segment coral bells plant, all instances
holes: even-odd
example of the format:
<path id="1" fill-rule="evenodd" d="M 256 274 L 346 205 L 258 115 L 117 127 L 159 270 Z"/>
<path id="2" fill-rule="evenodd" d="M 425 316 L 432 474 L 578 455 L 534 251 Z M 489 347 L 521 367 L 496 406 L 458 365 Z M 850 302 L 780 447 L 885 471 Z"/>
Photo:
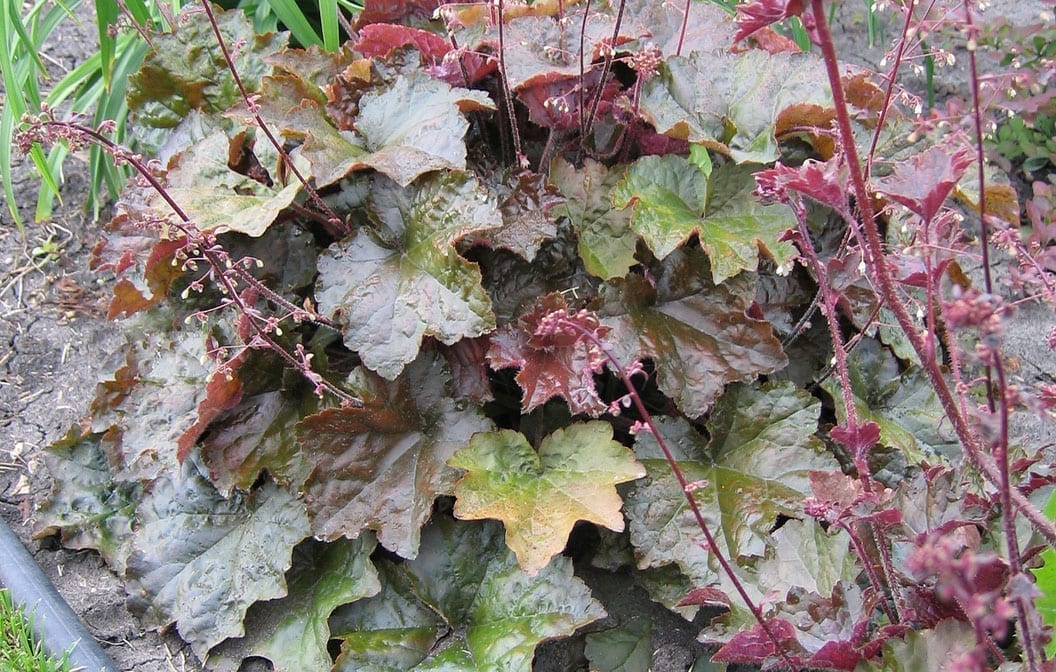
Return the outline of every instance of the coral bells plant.
<path id="1" fill-rule="evenodd" d="M 245 657 L 267 657 L 277 670 L 529 670 L 538 642 L 581 637 L 590 670 L 648 670 L 649 630 L 613 620 L 575 572 L 589 564 L 616 570 L 694 624 L 712 662 L 827 670 L 1050 669 L 1055 526 L 1043 510 L 1054 486 L 1052 446 L 1022 442 L 1013 431 L 1017 416 L 1053 414 L 1053 385 L 1018 375 L 1004 350 L 1009 321 L 1022 303 L 1053 305 L 1051 184 L 1037 182 L 1022 225 L 1016 194 L 983 155 L 983 129 L 988 120 L 974 61 L 981 15 L 971 2 L 904 6 L 904 30 L 883 74 L 847 68 L 838 61 L 823 0 L 761 0 L 740 5 L 733 17 L 710 3 L 645 0 L 452 4 L 368 1 L 337 52 L 290 48 L 285 34 L 254 35 L 247 18 L 206 5 L 187 7 L 128 83 L 131 124 L 148 159 L 111 143 L 106 133 L 48 111 L 24 123 L 20 143 L 93 143 L 136 172 L 94 252 L 95 266 L 116 276 L 109 315 L 125 323 L 129 346 L 112 378 L 100 383 L 89 416 L 48 452 L 56 488 L 37 516 L 39 534 L 60 533 L 72 547 L 97 549 L 127 581 L 130 607 L 151 627 L 175 627 L 210 669 L 235 671 Z M 903 63 L 920 56 L 919 29 L 962 34 L 975 94 L 960 118 L 920 117 L 898 77 Z M 797 17 L 816 49 L 803 54 L 773 26 Z M 1038 351 L 1053 348 L 1055 331 L 1038 335 Z"/>

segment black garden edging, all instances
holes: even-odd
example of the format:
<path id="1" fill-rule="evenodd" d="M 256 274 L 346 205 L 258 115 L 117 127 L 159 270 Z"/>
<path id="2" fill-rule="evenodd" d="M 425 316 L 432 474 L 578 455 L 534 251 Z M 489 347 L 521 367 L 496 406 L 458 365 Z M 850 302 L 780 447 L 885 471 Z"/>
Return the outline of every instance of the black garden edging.
<path id="1" fill-rule="evenodd" d="M 79 669 L 85 672 L 118 672 L 117 666 L 103 651 L 23 546 L 18 538 L 5 523 L 0 522 L 0 584 L 8 589 L 15 603 L 24 606 L 27 614 L 33 614 L 33 631 L 51 654 L 61 656 L 65 651 L 70 650 L 69 661 L 72 669 Z"/>

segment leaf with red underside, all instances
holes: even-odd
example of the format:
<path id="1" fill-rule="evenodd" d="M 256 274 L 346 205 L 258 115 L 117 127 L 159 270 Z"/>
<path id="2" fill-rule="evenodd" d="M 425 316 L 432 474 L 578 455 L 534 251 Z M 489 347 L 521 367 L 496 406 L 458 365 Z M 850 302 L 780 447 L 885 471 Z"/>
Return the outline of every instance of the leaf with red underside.
<path id="1" fill-rule="evenodd" d="M 785 619 L 768 619 L 765 631 L 762 625 L 758 623 L 750 630 L 739 632 L 712 656 L 711 661 L 735 663 L 758 664 L 771 661 L 782 651 L 795 643 L 795 627 Z"/>
<path id="2" fill-rule="evenodd" d="M 138 209 L 126 203 L 118 206 L 118 211 L 108 224 L 102 238 L 92 249 L 91 268 L 97 271 L 110 271 L 119 276 L 113 288 L 113 295 L 108 308 L 107 319 L 130 316 L 164 301 L 173 282 L 184 273 L 182 267 L 171 264 L 176 251 L 183 246 L 184 240 L 161 240 L 143 220 L 152 218 L 148 211 Z"/>
<path id="3" fill-rule="evenodd" d="M 779 163 L 773 168 L 761 171 L 755 174 L 758 190 L 765 195 L 772 195 L 783 202 L 788 191 L 795 193 L 787 195 L 797 199 L 798 194 L 804 195 L 839 212 L 847 211 L 849 200 L 848 184 L 849 172 L 845 165 L 837 159 L 831 159 L 825 163 L 809 159 L 798 167 L 789 167 Z"/>
<path id="4" fill-rule="evenodd" d="M 204 397 L 196 407 L 196 421 L 181 434 L 177 441 L 177 460 L 183 461 L 213 420 L 238 405 L 242 398 L 243 388 L 242 382 L 234 373 L 246 360 L 249 351 L 244 351 L 227 362 L 226 366 L 230 367 L 231 373 L 218 374 L 207 380 L 204 390 Z"/>
<path id="5" fill-rule="evenodd" d="M 423 58 L 433 61 L 441 60 L 452 48 L 448 40 L 435 33 L 407 26 L 376 23 L 363 26 L 358 33 L 358 38 L 353 48 L 365 57 L 384 57 L 395 49 L 407 46 L 413 46 L 422 54 Z"/>
<path id="6" fill-rule="evenodd" d="M 599 311 L 603 324 L 612 329 L 607 341 L 620 362 L 649 359 L 655 362 L 658 386 L 691 418 L 703 415 L 729 382 L 744 381 L 784 368 L 787 359 L 769 323 L 748 315 L 755 293 L 754 275 L 742 273 L 717 286 L 713 284 L 707 260 L 701 250 L 695 248 L 674 250 L 658 269 L 655 285 L 644 277 L 632 274 L 603 288 L 604 305 Z"/>
<path id="7" fill-rule="evenodd" d="M 927 222 L 933 219 L 955 187 L 974 157 L 972 151 L 966 147 L 953 148 L 937 145 L 893 165 L 893 175 L 875 181 L 874 186 L 876 190 L 908 208 Z"/>
<path id="8" fill-rule="evenodd" d="M 734 42 L 738 42 L 756 31 L 793 16 L 798 16 L 802 14 L 807 6 L 805 0 L 753 0 L 755 1 L 737 5 L 737 15 L 736 20 L 739 28 L 733 39 Z"/>
<path id="9" fill-rule="evenodd" d="M 389 382 L 364 369 L 357 369 L 348 387 L 352 393 L 364 400 L 363 408 L 333 408 L 305 418 L 298 426 L 298 441 L 312 471 L 304 486 L 313 532 L 318 538 L 357 537 L 366 529 L 374 529 L 382 545 L 408 559 L 418 554 L 421 527 L 429 518 L 436 496 L 452 493 L 459 474 L 446 461 L 459 449 L 465 446 L 474 433 L 492 429 L 477 407 L 460 404 L 448 393 L 449 377 L 437 355 L 423 354 L 395 381 Z"/>
<path id="10" fill-rule="evenodd" d="M 488 361 L 496 369 L 515 367 L 519 369 L 515 379 L 523 390 L 522 412 L 527 414 L 557 395 L 565 400 L 573 414 L 583 413 L 596 417 L 607 410 L 607 404 L 600 399 L 594 385 L 594 375 L 601 372 L 600 351 L 582 335 L 569 333 L 567 328 L 555 334 L 547 328 L 552 315 L 556 314 L 577 324 L 601 340 L 608 329 L 601 326 L 595 316 L 583 314 L 568 314 L 568 308 L 562 294 L 549 294 L 538 301 L 534 309 L 515 323 L 504 325 L 490 336 L 491 344 L 487 354 Z"/>

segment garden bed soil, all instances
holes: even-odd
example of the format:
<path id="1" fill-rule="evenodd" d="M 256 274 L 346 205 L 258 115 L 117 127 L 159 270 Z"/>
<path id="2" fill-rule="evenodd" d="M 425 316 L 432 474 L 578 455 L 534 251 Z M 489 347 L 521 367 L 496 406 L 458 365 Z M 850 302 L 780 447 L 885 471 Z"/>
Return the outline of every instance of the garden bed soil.
<path id="1" fill-rule="evenodd" d="M 50 484 L 43 457 L 43 448 L 61 437 L 87 411 L 97 381 L 111 373 L 122 356 L 124 340 L 117 324 L 105 320 L 105 306 L 110 297 L 111 280 L 88 271 L 89 254 L 100 228 L 82 209 L 89 188 L 86 161 L 76 156 L 67 161 L 62 203 L 48 222 L 28 224 L 24 236 L 16 229 L 4 205 L 0 210 L 0 344 L 0 427 L 0 516 L 13 529 L 122 672 L 195 672 L 203 668 L 175 633 L 159 634 L 145 630 L 125 608 L 125 588 L 97 553 L 62 549 L 54 538 L 33 540 L 31 525 L 34 508 L 48 495 Z M 584 577 L 611 612 L 655 615 L 654 668 L 657 672 L 685 671 L 701 651 L 693 627 L 627 587 L 621 575 L 595 571 Z M 1020 311 L 1007 342 L 1024 378 L 1056 380 L 1056 361 L 1038 346 L 1053 322 L 1051 309 L 1030 305 Z M 68 69 L 92 52 L 95 26 L 87 9 L 81 12 L 80 23 L 66 22 L 43 55 L 58 69 Z M 853 54 L 860 64 L 878 66 L 883 53 L 879 45 L 869 48 L 865 43 L 864 10 L 855 13 L 858 3 L 847 3 L 837 19 L 843 54 Z M 535 669 L 553 672 L 577 670 L 582 660 L 574 648 L 551 644 L 541 646 Z M 23 217 L 30 223 L 38 185 L 25 161 L 17 169 L 14 187 Z M 1045 3 L 1007 0 L 988 10 L 1020 23 L 1037 21 Z M 1029 422 L 1018 429 L 1023 438 L 1043 444 L 1046 428 Z M 54 258 L 34 256 L 33 248 L 58 244 Z M 947 73 L 948 81 L 964 81 L 963 69 Z M 243 669 L 267 669 L 263 664 L 248 664 Z"/>

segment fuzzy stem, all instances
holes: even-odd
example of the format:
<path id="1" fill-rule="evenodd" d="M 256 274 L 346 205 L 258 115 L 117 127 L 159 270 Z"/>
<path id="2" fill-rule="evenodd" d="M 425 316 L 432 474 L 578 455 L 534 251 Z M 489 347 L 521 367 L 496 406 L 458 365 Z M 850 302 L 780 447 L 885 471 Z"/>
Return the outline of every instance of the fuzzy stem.
<path id="1" fill-rule="evenodd" d="M 618 0 L 618 8 L 613 31 L 608 47 L 605 51 L 601 75 L 596 92 L 592 100 L 591 106 L 582 135 L 582 139 L 585 143 L 592 130 L 605 89 L 606 80 L 610 72 L 617 42 L 622 24 L 626 1 Z"/>
<path id="2" fill-rule="evenodd" d="M 262 131 L 279 154 L 281 158 L 305 189 L 312 201 L 329 218 L 337 224 L 342 225 L 346 233 L 350 233 L 351 229 L 322 199 L 318 193 L 296 166 L 284 147 L 275 137 L 259 113 L 259 107 L 251 98 L 238 72 L 232 57 L 221 32 L 209 0 L 203 0 L 202 3 L 211 25 L 218 45 L 249 112 L 253 117 L 257 127 Z"/>
<path id="3" fill-rule="evenodd" d="M 926 349 L 923 341 L 904 305 L 900 302 L 890 270 L 883 255 L 883 247 L 854 139 L 847 102 L 843 91 L 839 73 L 839 67 L 831 34 L 824 20 L 816 22 L 816 30 L 834 100 L 835 111 L 842 144 L 847 160 L 856 199 L 861 215 L 861 224 L 872 262 L 871 269 L 877 287 L 918 356 L 945 413 L 951 422 L 967 457 L 989 482 L 999 486 L 1002 481 L 999 468 L 983 453 L 977 438 L 960 412 L 939 364 L 933 360 L 925 361 Z M 1056 527 L 1017 489 L 1012 489 L 1011 499 L 1049 544 L 1056 548 Z M 823 0 L 810 0 L 815 17 L 824 17 Z"/>
<path id="4" fill-rule="evenodd" d="M 724 572 L 733 584 L 740 597 L 773 645 L 776 653 L 791 670 L 799 669 L 786 652 L 759 608 L 748 594 L 730 562 L 720 550 L 705 518 L 693 495 L 693 488 L 678 465 L 674 455 L 644 404 L 627 370 L 604 343 L 592 332 L 573 320 L 563 319 L 561 324 L 579 333 L 599 349 L 620 377 L 636 409 L 660 447 L 673 473 L 701 531 L 707 544 L 707 548 L 716 558 Z"/>
<path id="5" fill-rule="evenodd" d="M 525 157 L 523 153 L 519 128 L 517 122 L 512 93 L 510 89 L 505 57 L 504 12 L 504 0 L 498 0 L 498 59 L 499 77 L 508 120 L 514 145 L 515 159 L 519 167 L 524 167 Z"/>

